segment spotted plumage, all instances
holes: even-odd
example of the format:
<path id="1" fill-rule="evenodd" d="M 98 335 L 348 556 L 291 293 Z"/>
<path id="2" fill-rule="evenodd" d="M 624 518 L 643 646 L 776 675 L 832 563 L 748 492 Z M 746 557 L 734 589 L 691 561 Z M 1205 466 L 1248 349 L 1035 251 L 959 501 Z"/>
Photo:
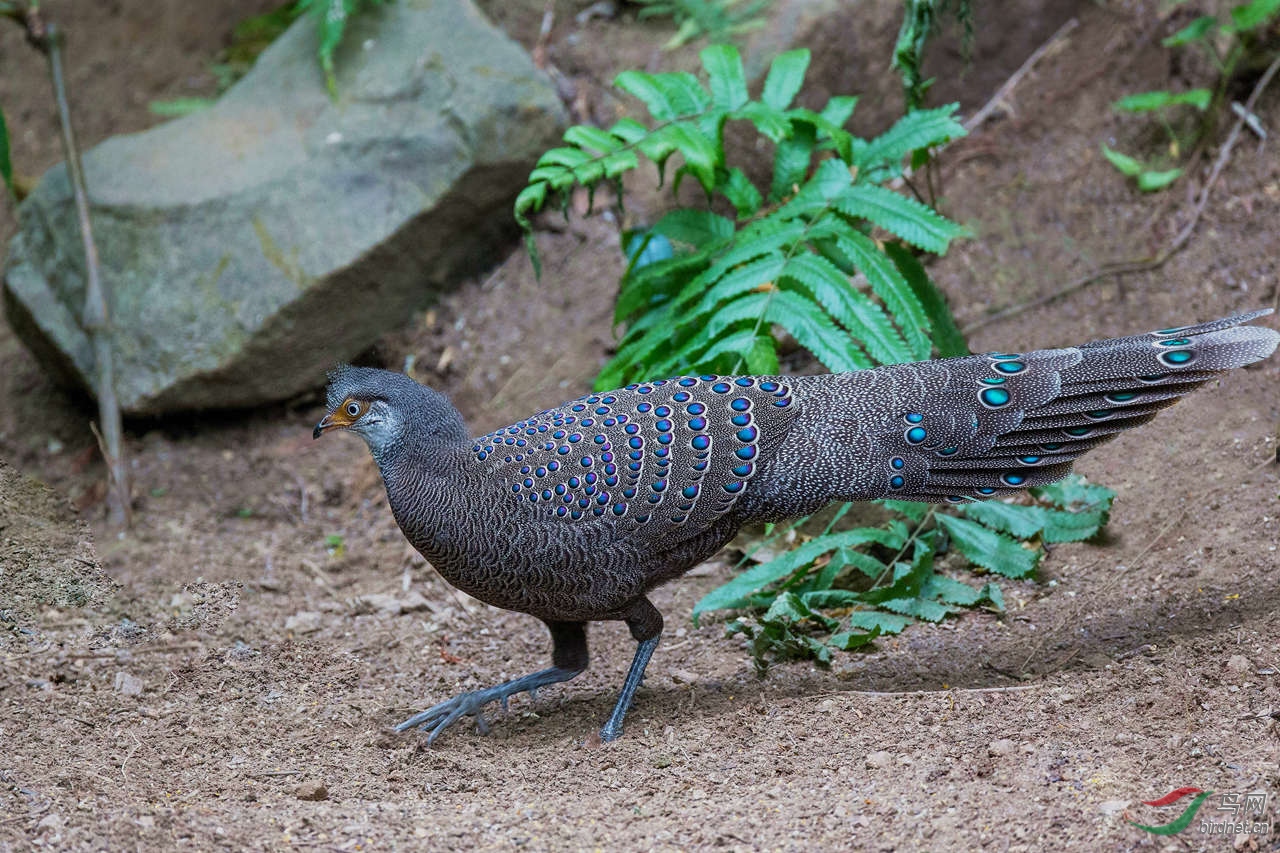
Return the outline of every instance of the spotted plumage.
<path id="1" fill-rule="evenodd" d="M 1080 454 L 1140 424 L 1211 378 L 1271 355 L 1280 337 L 1273 329 L 1245 325 L 1263 312 L 1062 349 L 987 354 L 822 376 L 696 376 L 658 380 L 579 398 L 478 438 L 470 438 L 459 414 L 443 396 L 397 373 L 342 365 L 329 376 L 328 413 L 314 432 L 346 427 L 365 438 L 384 478 L 392 511 L 408 539 L 450 583 L 494 605 L 534 615 L 548 624 L 553 638 L 553 667 L 492 688 L 460 695 L 400 724 L 431 729 L 431 739 L 464 715 L 477 717 L 486 703 L 571 678 L 587 666 L 586 621 L 624 619 L 640 646 L 603 738 L 615 738 L 662 628 L 662 618 L 645 594 L 713 554 L 747 522 L 802 516 L 830 502 L 878 499 L 963 502 L 993 497 L 1062 478 Z"/>

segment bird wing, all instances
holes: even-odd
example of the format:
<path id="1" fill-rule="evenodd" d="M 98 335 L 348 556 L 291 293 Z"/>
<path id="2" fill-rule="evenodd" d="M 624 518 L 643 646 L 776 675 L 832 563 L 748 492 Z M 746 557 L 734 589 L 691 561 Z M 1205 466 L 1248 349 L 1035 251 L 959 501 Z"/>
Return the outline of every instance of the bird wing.
<path id="1" fill-rule="evenodd" d="M 650 541 L 678 541 L 702 532 L 732 508 L 758 470 L 760 459 L 768 457 L 788 433 L 798 411 L 787 379 L 776 377 L 732 377 L 702 376 L 660 380 L 579 398 L 474 440 L 471 450 L 489 477 L 497 479 L 516 510 L 550 522 L 570 524 L 606 524 L 623 536 L 643 526 Z"/>
<path id="2" fill-rule="evenodd" d="M 798 378 L 793 393 L 803 405 L 802 416 L 765 477 L 791 478 L 788 487 L 773 489 L 783 506 L 789 493 L 821 492 L 823 486 L 805 472 L 821 467 L 828 500 L 894 499 L 956 502 L 984 498 L 1061 479 L 1080 454 L 1150 420 L 1160 411 L 1222 372 L 1269 356 L 1280 340 L 1276 330 L 1242 324 L 1270 311 L 1260 311 L 1217 321 L 1087 344 L 1079 347 L 1019 353 L 999 353 L 886 367 L 853 374 Z"/>

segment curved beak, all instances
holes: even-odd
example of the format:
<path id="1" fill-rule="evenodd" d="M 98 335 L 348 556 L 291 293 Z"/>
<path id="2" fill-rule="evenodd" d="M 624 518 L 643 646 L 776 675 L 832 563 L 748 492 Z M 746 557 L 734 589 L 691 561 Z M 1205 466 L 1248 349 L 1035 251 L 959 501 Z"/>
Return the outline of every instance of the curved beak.
<path id="1" fill-rule="evenodd" d="M 325 432 L 340 425 L 333 420 L 333 413 L 327 414 L 318 422 L 313 431 L 313 439 L 318 439 Z"/>

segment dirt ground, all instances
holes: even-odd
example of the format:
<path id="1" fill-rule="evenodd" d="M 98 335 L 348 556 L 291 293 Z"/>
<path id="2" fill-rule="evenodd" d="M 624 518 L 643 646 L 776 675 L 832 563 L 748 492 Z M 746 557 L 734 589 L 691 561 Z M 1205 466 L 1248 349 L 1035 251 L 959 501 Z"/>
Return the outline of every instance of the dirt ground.
<path id="1" fill-rule="evenodd" d="M 1219 850 L 1234 842 L 1189 831 L 1166 839 L 1125 822 L 1168 823 L 1182 808 L 1141 805 L 1180 786 L 1268 795 L 1264 822 L 1280 812 L 1280 488 L 1275 461 L 1280 419 L 1280 357 L 1226 377 L 1147 427 L 1087 455 L 1077 469 L 1120 493 L 1103 540 L 1054 548 L 1035 582 L 1004 584 L 1009 610 L 914 627 L 826 670 L 780 665 L 758 680 L 743 647 L 717 624 L 691 625 L 690 606 L 729 575 L 722 557 L 656 593 L 668 627 L 621 741 L 602 746 L 593 735 L 609 711 L 634 647 L 622 625 L 593 626 L 593 667 L 571 684 L 515 700 L 486 737 L 461 724 L 428 750 L 422 737 L 393 734 L 394 722 L 438 699 L 544 667 L 549 644 L 537 621 L 484 606 L 450 589 L 401 539 L 364 446 L 347 437 L 311 442 L 319 398 L 251 411 L 130 425 L 137 525 L 126 537 L 107 529 L 87 405 L 52 386 L 5 326 L 0 333 L 0 454 L 17 472 L 0 467 L 0 747 L 0 849 L 526 849 Z M 964 324 L 1047 294 L 1105 263 L 1152 256 L 1185 224 L 1225 132 L 1219 133 L 1187 179 L 1165 194 L 1141 196 L 1097 154 L 1102 140 L 1132 152 L 1159 143 L 1108 105 L 1124 93 L 1203 82 L 1158 41 L 1193 13 L 1142 2 L 1056 4 L 1080 25 L 1024 79 L 994 118 L 942 156 L 943 208 L 976 232 L 931 269 Z M 479 433 L 581 392 L 606 356 L 618 261 L 616 229 L 600 218 L 538 235 L 547 263 L 538 285 L 521 250 L 382 341 L 372 356 L 450 392 Z M 972 348 L 1018 350 L 1166 327 L 1275 304 L 1279 299 L 1280 154 L 1247 134 L 1235 148 L 1185 249 L 1157 270 L 1104 279 L 1053 303 L 977 329 Z M 79 131 L 86 143 L 153 124 L 147 101 L 213 91 L 206 67 L 236 20 L 272 4 L 242 0 L 176 4 L 48 2 L 74 35 L 69 74 Z M 665 32 L 620 21 L 573 22 L 582 4 L 560 3 L 547 55 L 590 95 L 626 61 L 653 62 Z M 13 31 L 0 30 L 0 90 L 19 172 L 36 175 L 60 158 L 41 68 Z M 990 85 L 961 95 L 970 113 L 1062 22 L 1049 16 L 1031 26 L 1015 16 L 978 25 L 992 37 Z M 530 47 L 541 18 L 542 3 L 499 5 L 499 23 Z M 1255 109 L 1264 125 L 1279 134 L 1280 86 L 1271 87 Z M 1236 849 L 1280 850 L 1280 832 L 1236 841 Z M 853 3 L 828 31 L 858 31 Z M 0 239 L 13 234 L 12 210 L 0 205 Z M 1212 798 L 1200 814 L 1222 821 Z"/>

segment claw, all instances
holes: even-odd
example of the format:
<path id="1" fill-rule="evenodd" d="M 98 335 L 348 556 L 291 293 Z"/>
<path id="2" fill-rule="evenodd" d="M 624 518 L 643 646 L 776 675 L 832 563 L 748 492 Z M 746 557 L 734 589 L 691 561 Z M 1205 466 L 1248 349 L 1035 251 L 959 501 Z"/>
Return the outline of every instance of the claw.
<path id="1" fill-rule="evenodd" d="M 509 696 L 528 691 L 535 699 L 537 689 L 546 685 L 566 681 L 578 674 L 579 670 L 570 670 L 554 667 L 486 689 L 466 692 L 421 712 L 398 724 L 394 729 L 399 733 L 409 729 L 430 730 L 427 740 L 429 746 L 448 728 L 465 716 L 475 716 L 477 730 L 482 734 L 489 734 L 489 722 L 482 715 L 481 710 L 491 702 L 498 701 L 504 712 L 508 710 Z"/>

